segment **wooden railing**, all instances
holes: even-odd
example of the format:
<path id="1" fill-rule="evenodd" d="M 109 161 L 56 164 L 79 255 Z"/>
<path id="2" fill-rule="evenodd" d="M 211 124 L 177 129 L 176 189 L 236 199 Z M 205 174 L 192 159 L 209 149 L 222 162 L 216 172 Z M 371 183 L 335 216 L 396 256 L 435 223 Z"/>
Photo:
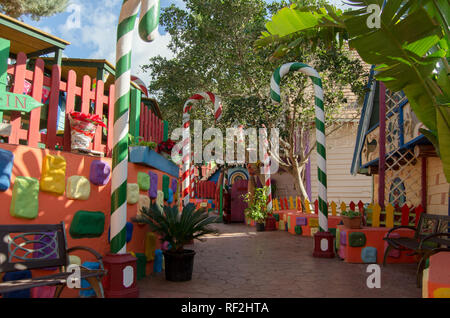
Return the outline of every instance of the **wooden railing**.
<path id="1" fill-rule="evenodd" d="M 39 142 L 49 149 L 56 150 L 71 151 L 71 136 L 68 115 L 73 110 L 95 114 L 101 118 L 105 115 L 107 123 L 106 135 L 102 128 L 98 127 L 91 146 L 91 150 L 99 151 L 109 158 L 112 154 L 113 141 L 114 103 L 114 85 L 110 85 L 106 94 L 103 81 L 97 80 L 95 88 L 91 89 L 92 80 L 88 75 L 83 76 L 81 88 L 77 86 L 77 73 L 71 69 L 68 73 L 67 82 L 61 80 L 61 67 L 53 64 L 50 78 L 44 75 L 44 63 L 43 59 L 37 59 L 33 70 L 27 70 L 27 56 L 23 53 L 17 53 L 16 64 L 7 66 L 7 72 L 11 77 L 12 93 L 23 94 L 26 81 L 31 84 L 30 95 L 37 101 L 42 101 L 44 86 L 50 87 L 48 102 L 47 127 L 40 127 L 40 123 L 42 107 L 34 109 L 28 114 L 23 115 L 20 111 L 11 111 L 10 118 L 11 132 L 8 139 L 8 144 L 23 144 L 33 147 L 38 147 Z M 148 107 L 141 103 L 139 97 L 136 104 L 135 100 L 131 99 L 131 107 L 139 108 L 138 113 L 139 117 L 136 122 L 139 126 L 137 130 L 145 141 L 153 141 L 159 143 L 163 140 L 164 128 L 163 121 L 156 116 Z M 66 105 L 65 110 L 64 133 L 58 133 L 57 127 L 60 92 L 66 92 Z M 42 128 L 46 128 L 46 133 L 41 133 Z M 0 63 L 7 63 L 7 61 L 0 61 Z"/>

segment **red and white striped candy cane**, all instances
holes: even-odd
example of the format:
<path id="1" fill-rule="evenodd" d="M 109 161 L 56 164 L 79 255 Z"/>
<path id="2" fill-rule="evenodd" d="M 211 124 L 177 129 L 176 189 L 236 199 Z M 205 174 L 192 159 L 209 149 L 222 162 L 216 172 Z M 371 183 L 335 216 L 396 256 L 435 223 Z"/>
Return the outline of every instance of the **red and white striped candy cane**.
<path id="1" fill-rule="evenodd" d="M 264 146 L 264 170 L 265 184 L 268 188 L 267 193 L 268 198 L 267 201 L 267 209 L 271 214 L 272 208 L 271 180 L 270 167 L 270 157 L 268 152 L 269 150 L 269 145 L 268 141 L 267 130 L 263 129 L 259 131 L 262 133 L 262 134 Z"/>
<path id="2" fill-rule="evenodd" d="M 182 194 L 183 200 L 183 205 L 185 206 L 189 203 L 190 193 L 190 173 L 191 153 L 190 130 L 190 115 L 189 113 L 192 108 L 192 104 L 196 103 L 203 99 L 207 99 L 211 101 L 214 105 L 214 115 L 216 123 L 221 118 L 222 112 L 222 105 L 219 97 L 210 92 L 201 92 L 203 93 L 198 93 L 190 97 L 185 103 L 183 109 L 183 147 L 182 184 L 183 190 Z"/>

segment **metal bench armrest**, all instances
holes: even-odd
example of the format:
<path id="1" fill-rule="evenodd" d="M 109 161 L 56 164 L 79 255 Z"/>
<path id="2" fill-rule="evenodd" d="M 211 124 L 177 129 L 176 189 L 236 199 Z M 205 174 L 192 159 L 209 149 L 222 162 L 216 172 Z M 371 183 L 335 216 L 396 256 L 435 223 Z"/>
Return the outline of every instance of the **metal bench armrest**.
<path id="1" fill-rule="evenodd" d="M 423 243 L 428 240 L 435 237 L 444 236 L 450 237 L 450 233 L 446 233 L 442 232 L 443 233 L 436 233 L 430 234 L 422 238 L 419 244 L 419 250 L 423 249 L 422 248 Z"/>
<path id="2" fill-rule="evenodd" d="M 76 246 L 68 249 L 67 252 L 68 254 L 74 251 L 80 250 L 88 252 L 95 256 L 98 261 L 99 261 L 101 269 L 104 269 L 103 264 L 102 257 L 103 256 L 93 249 L 85 246 Z"/>
<path id="3" fill-rule="evenodd" d="M 398 226 L 394 227 L 387 232 L 385 239 L 389 238 L 390 234 L 391 233 L 396 230 L 403 228 L 404 228 L 412 230 L 416 232 L 418 230 L 415 227 L 411 226 L 401 225 L 403 226 Z"/>

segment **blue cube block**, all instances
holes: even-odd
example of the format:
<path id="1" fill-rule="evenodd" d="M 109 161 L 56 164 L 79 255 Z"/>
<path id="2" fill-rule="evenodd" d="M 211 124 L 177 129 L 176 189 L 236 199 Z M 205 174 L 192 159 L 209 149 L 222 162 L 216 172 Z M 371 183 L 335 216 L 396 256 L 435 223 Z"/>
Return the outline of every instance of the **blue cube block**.
<path id="1" fill-rule="evenodd" d="M 32 275 L 30 270 L 23 270 L 25 271 L 9 272 L 4 274 L 3 281 L 5 282 L 9 281 L 13 281 L 23 279 L 27 279 L 32 278 Z M 2 294 L 3 298 L 30 298 L 31 296 L 30 289 L 25 289 L 27 290 L 23 290 L 12 292 Z"/>
<path id="2" fill-rule="evenodd" d="M 96 295 L 94 290 L 92 289 L 90 284 L 89 283 L 86 279 L 82 279 L 81 282 L 81 288 L 90 288 L 90 289 L 84 290 L 80 290 L 79 293 L 80 297 L 91 297 Z M 83 266 L 89 269 L 100 269 L 100 263 L 98 262 L 83 262 L 82 265 Z"/>
<path id="3" fill-rule="evenodd" d="M 10 186 L 11 175 L 12 171 L 14 158 L 14 154 L 12 152 L 2 149 L 0 149 L 0 191 L 6 191 Z"/>
<path id="4" fill-rule="evenodd" d="M 361 258 L 364 264 L 365 263 L 377 263 L 377 250 L 375 247 L 367 246 L 368 247 L 364 247 L 361 252 Z"/>
<path id="5" fill-rule="evenodd" d="M 162 251 L 160 249 L 156 249 L 158 250 L 155 250 L 155 254 L 154 263 L 153 271 L 156 273 L 158 273 L 162 271 L 163 254 Z"/>
<path id="6" fill-rule="evenodd" d="M 127 243 L 131 241 L 133 232 L 133 223 L 129 222 L 127 222 L 126 225 L 126 241 Z"/>

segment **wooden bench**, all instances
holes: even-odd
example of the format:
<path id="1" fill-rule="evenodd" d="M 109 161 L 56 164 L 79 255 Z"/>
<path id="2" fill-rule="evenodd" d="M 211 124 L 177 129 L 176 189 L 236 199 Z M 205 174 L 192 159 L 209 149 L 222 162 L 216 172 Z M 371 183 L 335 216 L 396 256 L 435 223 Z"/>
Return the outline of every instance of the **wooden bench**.
<path id="1" fill-rule="evenodd" d="M 416 227 L 410 226 L 397 226 L 388 231 L 387 235 L 384 239 L 388 244 L 384 254 L 383 266 L 386 266 L 386 260 L 390 250 L 392 249 L 403 250 L 408 250 L 412 251 L 409 255 L 416 255 L 419 257 L 419 261 L 417 269 L 417 286 L 421 288 L 422 280 L 422 275 L 427 259 L 432 255 L 442 251 L 450 251 L 450 231 L 449 233 L 450 216 L 440 215 L 435 215 L 422 213 Z M 391 237 L 392 233 L 401 228 L 410 229 L 415 232 L 413 237 Z"/>
<path id="2" fill-rule="evenodd" d="M 96 258 L 100 265 L 100 269 L 93 270 L 80 266 L 80 275 L 79 279 L 86 279 L 92 287 L 97 297 L 104 298 L 104 294 L 101 280 L 106 273 L 103 266 L 102 257 L 99 253 L 88 247 L 78 246 L 67 249 L 67 243 L 65 231 L 64 222 L 59 224 L 51 225 L 0 225 L 0 273 L 26 270 L 50 268 L 55 267 L 59 269 L 59 273 L 34 278 L 9 281 L 0 283 L 0 294 L 12 292 L 42 286 L 56 286 L 55 297 L 59 297 L 61 293 L 74 271 L 66 271 L 69 264 L 69 253 L 79 250 L 89 252 Z"/>

